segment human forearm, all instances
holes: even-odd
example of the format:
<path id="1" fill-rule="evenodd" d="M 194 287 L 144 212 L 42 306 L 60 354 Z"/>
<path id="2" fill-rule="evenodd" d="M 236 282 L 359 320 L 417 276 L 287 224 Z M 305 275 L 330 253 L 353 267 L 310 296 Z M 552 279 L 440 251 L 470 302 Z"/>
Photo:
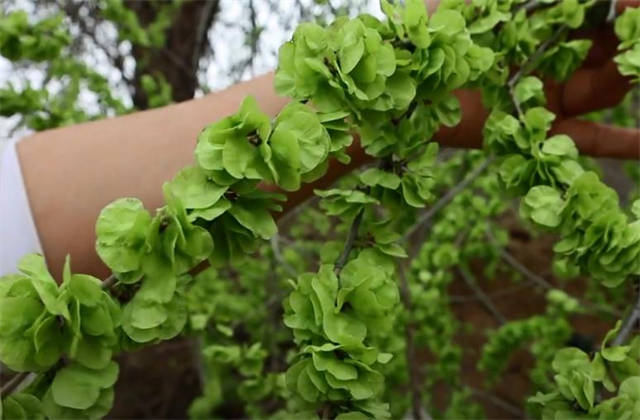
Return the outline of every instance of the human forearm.
<path id="1" fill-rule="evenodd" d="M 265 112 L 275 115 L 287 100 L 276 96 L 273 90 L 272 75 L 270 74 L 202 98 L 158 109 L 38 133 L 19 143 L 18 151 L 30 203 L 42 245 L 50 267 L 54 273 L 59 274 L 66 254 L 71 254 L 74 271 L 90 273 L 103 276 L 107 273 L 94 251 L 94 225 L 99 212 L 106 204 L 119 197 L 131 196 L 140 198 L 150 210 L 162 205 L 161 185 L 173 177 L 178 170 L 192 162 L 197 135 L 205 125 L 236 111 L 244 96 L 249 94 L 254 95 Z"/>
<path id="2" fill-rule="evenodd" d="M 276 95 L 273 89 L 273 75 L 269 74 L 202 98 L 154 110 L 39 133 L 19 143 L 19 153 L 30 203 L 45 255 L 53 272 L 59 274 L 66 254 L 72 255 L 74 270 L 104 276 L 108 273 L 94 251 L 94 225 L 99 212 L 106 204 L 119 197 L 131 196 L 140 198 L 149 210 L 162 206 L 161 184 L 172 178 L 178 170 L 191 162 L 197 136 L 204 126 L 237 111 L 239 104 L 246 95 L 253 95 L 266 113 L 274 116 L 288 101 Z M 477 147 L 481 145 L 481 130 L 488 111 L 483 108 L 477 91 L 458 91 L 463 117 L 461 123 L 453 128 L 444 128 L 436 134 L 435 140 L 446 146 L 461 147 Z M 369 159 L 355 142 L 349 151 L 353 162 L 347 166 L 332 162 L 326 176 L 312 184 L 303 185 L 301 190 L 289 194 L 285 212 L 312 195 L 313 189 L 327 187 L 340 176 Z M 598 141 L 576 139 L 583 152 L 622 157 L 638 149 L 638 139 L 623 135 L 619 142 L 607 142 L 612 148 Z M 576 125 L 559 127 L 559 131 L 571 134 Z M 594 137 L 592 131 L 581 129 L 578 137 Z"/>

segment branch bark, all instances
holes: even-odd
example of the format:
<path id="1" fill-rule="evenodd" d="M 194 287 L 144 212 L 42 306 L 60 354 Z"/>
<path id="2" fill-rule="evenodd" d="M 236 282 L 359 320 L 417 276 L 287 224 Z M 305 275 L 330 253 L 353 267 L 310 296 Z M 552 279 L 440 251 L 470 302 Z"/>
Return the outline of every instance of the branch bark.
<path id="1" fill-rule="evenodd" d="M 489 312 L 496 320 L 500 325 L 504 325 L 507 321 L 503 314 L 499 311 L 487 294 L 482 290 L 475 280 L 473 276 L 465 264 L 461 264 L 458 268 L 458 270 L 465 281 L 472 291 L 476 294 L 478 298 Z"/>
<path id="2" fill-rule="evenodd" d="M 141 79 L 144 74 L 162 74 L 172 88 L 172 99 L 177 102 L 193 99 L 198 83 L 197 73 L 199 59 L 205 48 L 206 34 L 219 10 L 219 0 L 210 0 L 204 1 L 186 0 L 181 4 L 179 9 L 174 15 L 172 24 L 165 33 L 166 42 L 162 48 L 157 49 L 134 45 L 132 49 L 132 53 L 137 63 L 133 83 L 134 92 L 133 97 L 134 105 L 140 109 L 146 109 L 149 105 L 141 84 Z M 141 24 L 144 28 L 156 19 L 158 2 L 150 2 L 127 0 L 125 4 L 135 12 Z"/>
<path id="3" fill-rule="evenodd" d="M 357 237 L 359 229 L 364 213 L 364 206 L 358 212 L 353 221 L 349 230 L 345 245 L 340 255 L 336 261 L 334 267 L 334 271 L 337 277 L 346 263 L 353 247 L 355 241 Z"/>
<path id="4" fill-rule="evenodd" d="M 23 383 L 26 381 L 30 374 L 30 372 L 19 372 L 8 381 L 0 390 L 0 398 L 7 396 Z"/>
<path id="5" fill-rule="evenodd" d="M 410 289 L 404 268 L 400 262 L 397 269 L 400 280 L 400 293 L 403 304 L 406 310 L 409 315 L 409 319 L 405 327 L 406 352 L 407 368 L 410 380 L 411 400 L 412 413 L 414 420 L 422 420 L 422 408 L 420 388 L 421 388 L 420 377 L 420 365 L 416 358 L 415 337 L 415 325 L 411 317 L 413 307 Z"/>
<path id="6" fill-rule="evenodd" d="M 500 257 L 510 266 L 531 281 L 546 290 L 554 289 L 555 287 L 545 279 L 531 271 L 512 255 L 498 245 L 495 239 L 490 231 L 487 231 L 487 237 L 499 250 Z M 580 304 L 586 308 L 596 311 L 603 311 L 615 316 L 620 316 L 620 312 L 616 310 L 587 301 L 578 297 L 574 297 L 580 302 Z"/>
<path id="7" fill-rule="evenodd" d="M 637 301 L 628 317 L 625 321 L 622 327 L 615 338 L 611 343 L 616 346 L 623 344 L 627 339 L 635 327 L 638 327 L 640 323 L 640 291 L 639 289 Z M 638 288 L 640 289 L 640 282 L 639 280 Z"/>
<path id="8" fill-rule="evenodd" d="M 424 213 L 420 217 L 416 223 L 406 232 L 403 239 L 407 239 L 418 229 L 423 225 L 429 222 L 432 218 L 438 214 L 438 212 L 448 204 L 461 192 L 478 177 L 481 173 L 485 171 L 493 160 L 493 157 L 489 157 L 467 175 L 464 179 L 452 188 Z"/>

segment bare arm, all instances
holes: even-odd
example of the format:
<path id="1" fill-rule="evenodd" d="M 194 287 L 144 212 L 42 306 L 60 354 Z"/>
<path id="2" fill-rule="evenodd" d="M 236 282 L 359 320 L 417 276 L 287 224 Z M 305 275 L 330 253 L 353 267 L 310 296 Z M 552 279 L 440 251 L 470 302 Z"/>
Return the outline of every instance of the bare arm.
<path id="1" fill-rule="evenodd" d="M 178 170 L 192 162 L 197 136 L 205 125 L 237 111 L 244 95 L 253 94 L 266 112 L 275 115 L 287 101 L 275 95 L 271 73 L 202 98 L 153 110 L 37 133 L 19 143 L 18 151 L 30 203 L 43 248 L 52 272 L 59 275 L 66 254 L 71 254 L 74 271 L 83 272 L 104 276 L 108 272 L 97 256 L 94 249 L 94 225 L 100 210 L 115 198 L 128 196 L 140 198 L 149 210 L 162 206 L 161 184 L 172 178 Z"/>
<path id="2" fill-rule="evenodd" d="M 273 74 L 268 74 L 205 97 L 158 109 L 38 133 L 20 142 L 18 150 L 28 195 L 37 228 L 50 268 L 54 274 L 59 274 L 66 254 L 72 255 L 73 270 L 105 277 L 109 273 L 94 251 L 94 225 L 100 211 L 106 204 L 119 197 L 131 196 L 140 198 L 149 210 L 162 206 L 161 184 L 173 177 L 179 169 L 191 163 L 197 135 L 204 126 L 236 111 L 245 95 L 253 95 L 265 112 L 274 116 L 288 101 L 276 95 L 273 89 Z M 636 157 L 640 151 L 640 138 L 634 132 L 617 129 L 598 133 L 612 136 L 607 142 L 595 141 L 593 128 L 567 123 L 558 127 L 558 131 L 573 135 L 583 153 L 617 157 Z M 462 102 L 463 121 L 456 128 L 439 130 L 435 140 L 446 146 L 463 147 L 481 147 L 481 129 L 487 112 L 482 106 L 478 92 L 461 91 L 456 93 Z M 285 212 L 312 194 L 313 189 L 328 186 L 338 177 L 366 161 L 367 158 L 356 142 L 349 151 L 353 161 L 348 167 L 332 162 L 326 177 L 289 195 Z M 614 81 L 624 86 L 612 101 L 617 102 L 628 88 L 619 75 L 613 74 Z"/>

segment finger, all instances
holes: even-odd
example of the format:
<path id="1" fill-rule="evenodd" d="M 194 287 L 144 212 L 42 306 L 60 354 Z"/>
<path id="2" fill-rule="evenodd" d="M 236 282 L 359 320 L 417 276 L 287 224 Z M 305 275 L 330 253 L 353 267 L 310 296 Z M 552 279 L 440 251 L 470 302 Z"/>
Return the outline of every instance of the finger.
<path id="1" fill-rule="evenodd" d="M 619 73 L 616 63 L 612 61 L 608 61 L 602 67 L 591 69 L 586 68 L 577 70 L 574 74 L 564 86 L 559 101 L 559 105 L 563 114 L 569 116 L 575 116 L 584 114 L 593 111 L 614 106 L 620 103 L 620 102 L 631 88 L 630 78 L 624 76 Z"/>
<path id="2" fill-rule="evenodd" d="M 619 127 L 575 119 L 568 119 L 557 122 L 550 131 L 554 134 L 566 134 L 573 138 L 581 154 L 597 157 L 606 157 L 622 159 L 640 159 L 640 130 Z"/>
<path id="3" fill-rule="evenodd" d="M 588 39 L 592 41 L 592 45 L 583 63 L 583 67 L 599 67 L 619 53 L 618 48 L 619 40 L 614 31 L 614 25 L 610 24 L 606 24 L 593 28 L 589 28 L 579 29 L 571 33 L 570 39 Z M 616 2 L 616 15 L 620 15 L 628 7 L 640 7 L 640 0 L 620 0 Z"/>
<path id="4" fill-rule="evenodd" d="M 483 143 L 482 131 L 486 119 L 489 114 L 489 110 L 483 106 L 481 90 L 462 89 L 454 92 L 460 103 L 462 117 L 460 123 L 452 127 L 443 126 L 435 133 L 434 140 L 444 146 L 449 147 L 472 148 L 481 148 Z"/>
<path id="5" fill-rule="evenodd" d="M 427 9 L 428 13 L 431 14 L 435 12 L 440 2 L 440 0 L 425 0 L 425 2 Z"/>
<path id="6" fill-rule="evenodd" d="M 618 48 L 619 41 L 611 25 L 605 25 L 595 28 L 577 30 L 571 33 L 570 39 L 587 39 L 593 42 L 581 67 L 600 67 L 608 61 L 618 53 Z"/>
<path id="7" fill-rule="evenodd" d="M 618 0 L 616 3 L 616 12 L 618 15 L 622 13 L 623 13 L 626 8 L 631 7 L 635 8 L 640 7 L 640 0 Z"/>

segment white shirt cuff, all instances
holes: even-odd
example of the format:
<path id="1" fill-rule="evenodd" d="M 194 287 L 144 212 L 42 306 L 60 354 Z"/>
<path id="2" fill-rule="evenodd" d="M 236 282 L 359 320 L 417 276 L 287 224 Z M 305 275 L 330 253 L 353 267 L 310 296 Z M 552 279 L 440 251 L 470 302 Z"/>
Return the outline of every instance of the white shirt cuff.
<path id="1" fill-rule="evenodd" d="M 19 261 L 25 254 L 43 251 L 38 236 L 27 196 L 20 166 L 16 150 L 16 144 L 13 140 L 5 147 L 4 152 L 0 154 L 0 276 L 17 272 L 17 266 Z"/>

